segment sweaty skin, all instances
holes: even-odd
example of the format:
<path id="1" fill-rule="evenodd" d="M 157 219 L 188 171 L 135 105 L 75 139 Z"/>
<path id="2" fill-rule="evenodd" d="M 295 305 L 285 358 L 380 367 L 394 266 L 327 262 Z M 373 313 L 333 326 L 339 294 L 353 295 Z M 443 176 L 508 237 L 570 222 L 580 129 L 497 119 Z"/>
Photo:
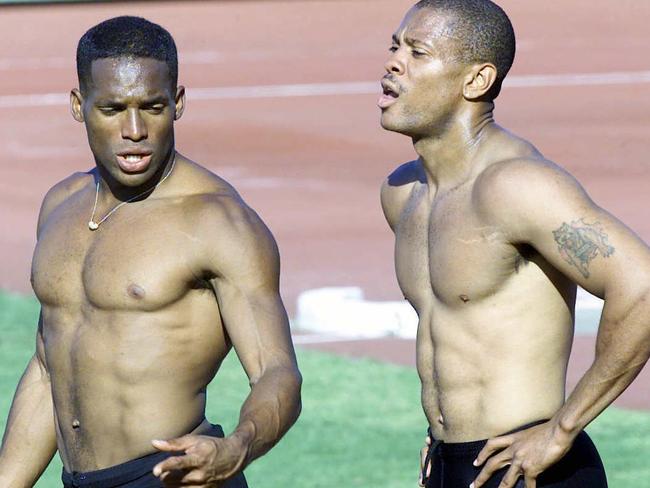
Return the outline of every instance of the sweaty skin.
<path id="1" fill-rule="evenodd" d="M 399 166 L 382 185 L 381 200 L 386 218 L 395 235 L 395 265 L 398 282 L 405 296 L 418 313 L 417 368 L 422 386 L 422 404 L 434 437 L 450 443 L 488 439 L 536 420 L 552 419 L 544 424 L 488 443 L 476 463 L 487 465 L 473 486 L 480 487 L 496 469 L 512 465 L 500 488 L 512 487 L 519 476 L 524 476 L 527 488 L 535 486 L 535 476 L 560 459 L 580 431 L 627 387 L 650 356 L 650 252 L 646 244 L 608 213 L 594 204 L 573 177 L 545 158 L 532 145 L 498 126 L 492 118 L 493 103 L 483 98 L 495 81 L 496 68 L 488 62 L 465 66 L 447 58 L 452 37 L 439 35 L 448 19 L 430 8 L 411 9 L 394 35 L 379 101 L 382 127 L 411 137 L 419 159 Z M 576 283 L 606 301 L 599 331 L 596 360 L 569 398 L 565 400 L 566 371 L 573 337 Z"/>
<path id="2" fill-rule="evenodd" d="M 156 60 L 140 59 L 101 59 L 93 62 L 93 86 L 85 93 L 73 91 L 72 110 L 76 119 L 85 123 L 98 167 L 87 173 L 74 174 L 50 190 L 42 205 L 32 269 L 32 285 L 42 307 L 36 353 L 17 389 L 0 455 L 0 485 L 31 487 L 58 448 L 66 471 L 90 471 L 108 467 L 161 450 L 178 451 L 198 445 L 203 456 L 201 473 L 173 458 L 155 470 L 163 480 L 173 468 L 187 469 L 187 480 L 217 486 L 217 480 L 229 477 L 272 447 L 294 422 L 300 410 L 300 378 L 289 333 L 287 317 L 278 290 L 280 255 L 270 231 L 227 182 L 174 151 L 172 122 L 181 116 L 184 100 L 182 87 L 172 92 L 166 65 Z M 237 430 L 223 440 L 199 436 L 210 427 L 205 417 L 206 389 L 233 345 L 250 380 L 251 392 L 243 406 Z M 169 177 L 152 192 L 119 208 L 93 232 L 87 227 L 100 181 L 96 221 L 128 198 L 154 185 L 174 167 Z M 131 171 L 125 152 L 151 158 L 146 167 Z"/>

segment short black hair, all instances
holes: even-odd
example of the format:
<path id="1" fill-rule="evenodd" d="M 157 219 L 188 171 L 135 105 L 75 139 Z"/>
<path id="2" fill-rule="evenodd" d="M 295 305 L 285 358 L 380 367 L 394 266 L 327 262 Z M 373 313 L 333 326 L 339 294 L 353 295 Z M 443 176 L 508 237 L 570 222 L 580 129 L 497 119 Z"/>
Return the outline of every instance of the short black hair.
<path id="1" fill-rule="evenodd" d="M 176 88 L 178 77 L 178 62 L 176 45 L 170 33 L 159 25 L 140 17 L 130 16 L 120 16 L 103 21 L 91 28 L 83 35 L 79 41 L 76 54 L 77 70 L 80 87 L 83 91 L 87 83 L 90 79 L 92 62 L 98 59 L 127 57 L 136 58 L 152 58 L 167 63 L 173 88 Z"/>
<path id="2" fill-rule="evenodd" d="M 492 100 L 498 96 L 502 83 L 514 61 L 516 46 L 514 30 L 509 18 L 502 8 L 489 0 L 421 0 L 414 7 L 418 9 L 427 8 L 450 14 L 448 29 L 453 32 L 456 45 L 453 55 L 458 61 L 468 64 L 487 62 L 494 64 L 497 70 L 497 78 L 495 84 L 487 95 L 488 100 Z"/>

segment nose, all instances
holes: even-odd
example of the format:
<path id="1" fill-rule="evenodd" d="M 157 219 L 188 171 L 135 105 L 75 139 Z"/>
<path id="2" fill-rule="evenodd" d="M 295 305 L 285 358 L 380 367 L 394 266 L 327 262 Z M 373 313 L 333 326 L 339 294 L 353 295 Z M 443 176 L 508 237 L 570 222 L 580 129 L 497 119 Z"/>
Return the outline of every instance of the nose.
<path id="1" fill-rule="evenodd" d="M 403 61 L 400 56 L 400 49 L 395 50 L 397 51 L 391 52 L 389 57 L 384 66 L 387 72 L 395 74 L 400 75 L 404 73 L 405 69 Z"/>
<path id="2" fill-rule="evenodd" d="M 148 134 L 146 125 L 140 114 L 139 110 L 136 108 L 129 108 L 126 112 L 127 117 L 122 126 L 122 138 L 134 141 L 139 141 L 147 138 Z"/>

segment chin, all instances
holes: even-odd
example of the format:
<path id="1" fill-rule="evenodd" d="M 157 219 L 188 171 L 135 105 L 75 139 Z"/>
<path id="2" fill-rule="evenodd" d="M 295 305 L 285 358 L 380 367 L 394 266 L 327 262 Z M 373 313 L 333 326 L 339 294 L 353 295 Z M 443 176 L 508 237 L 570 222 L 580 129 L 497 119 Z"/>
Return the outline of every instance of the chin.
<path id="1" fill-rule="evenodd" d="M 137 187 L 142 185 L 146 183 L 151 177 L 146 173 L 140 173 L 134 174 L 122 173 L 119 178 L 116 178 L 117 181 L 124 186 L 131 187 Z"/>
<path id="2" fill-rule="evenodd" d="M 384 112 L 381 116 L 380 123 L 381 127 L 386 130 L 398 133 L 409 136 L 410 132 L 408 127 L 403 121 L 397 120 L 396 121 L 397 117 L 388 116 L 388 114 Z"/>
<path id="3" fill-rule="evenodd" d="M 381 113 L 380 120 L 380 124 L 382 128 L 386 130 L 391 131 L 399 132 L 399 124 L 396 123 L 395 118 L 391 116 L 385 111 Z"/>
<path id="4" fill-rule="evenodd" d="M 145 170 L 140 172 L 130 173 L 124 171 L 118 166 L 110 172 L 113 179 L 118 183 L 126 187 L 137 187 L 142 185 L 152 178 L 156 171 L 151 165 Z"/>

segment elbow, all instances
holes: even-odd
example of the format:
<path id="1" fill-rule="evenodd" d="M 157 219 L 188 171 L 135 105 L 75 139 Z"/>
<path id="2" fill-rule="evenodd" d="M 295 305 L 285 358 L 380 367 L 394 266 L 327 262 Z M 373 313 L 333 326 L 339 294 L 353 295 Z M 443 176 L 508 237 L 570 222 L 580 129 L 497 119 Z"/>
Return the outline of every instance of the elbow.
<path id="1" fill-rule="evenodd" d="M 284 373 L 284 381 L 283 381 L 289 402 L 288 403 L 292 405 L 292 419 L 291 424 L 296 422 L 302 410 L 302 402 L 301 393 L 303 380 L 300 372 L 296 365 L 286 369 Z"/>
<path id="2" fill-rule="evenodd" d="M 302 410 L 302 401 L 301 394 L 303 379 L 300 372 L 296 367 L 295 375 L 296 393 L 297 398 L 296 417 L 296 421 L 299 416 Z"/>
<path id="3" fill-rule="evenodd" d="M 296 367 L 292 369 L 294 370 L 292 374 L 293 378 L 293 381 L 298 392 L 299 393 L 300 393 L 302 386 L 303 380 L 302 375 L 298 369 L 297 367 Z"/>
<path id="4" fill-rule="evenodd" d="M 301 412 L 302 406 L 301 393 L 303 380 L 302 376 L 297 366 L 292 368 L 287 374 L 287 382 L 290 386 L 289 385 L 289 389 L 292 393 L 292 395 L 295 399 L 296 407 L 296 420 Z"/>

